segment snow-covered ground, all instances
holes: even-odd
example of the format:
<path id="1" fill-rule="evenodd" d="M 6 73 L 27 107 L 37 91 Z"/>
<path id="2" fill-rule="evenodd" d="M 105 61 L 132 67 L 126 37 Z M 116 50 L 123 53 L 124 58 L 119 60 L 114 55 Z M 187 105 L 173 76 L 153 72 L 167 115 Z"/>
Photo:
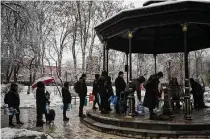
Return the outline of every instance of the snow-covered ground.
<path id="1" fill-rule="evenodd" d="M 44 136 L 48 139 L 53 139 L 53 138 L 43 132 L 41 132 L 33 131 L 24 129 L 8 128 L 1 128 L 1 139 L 13 139 L 19 137 L 29 137 L 39 139 L 43 138 Z"/>

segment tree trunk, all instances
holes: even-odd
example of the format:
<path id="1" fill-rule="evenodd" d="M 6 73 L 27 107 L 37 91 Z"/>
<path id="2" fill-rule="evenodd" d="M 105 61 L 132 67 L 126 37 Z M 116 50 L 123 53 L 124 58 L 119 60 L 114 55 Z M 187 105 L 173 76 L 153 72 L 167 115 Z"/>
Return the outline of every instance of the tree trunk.
<path id="1" fill-rule="evenodd" d="M 11 76 L 13 72 L 14 68 L 10 68 L 10 65 L 8 65 L 8 70 L 6 72 L 6 83 L 9 83 L 10 81 Z M 11 69 L 11 70 L 10 71 L 10 69 Z"/>

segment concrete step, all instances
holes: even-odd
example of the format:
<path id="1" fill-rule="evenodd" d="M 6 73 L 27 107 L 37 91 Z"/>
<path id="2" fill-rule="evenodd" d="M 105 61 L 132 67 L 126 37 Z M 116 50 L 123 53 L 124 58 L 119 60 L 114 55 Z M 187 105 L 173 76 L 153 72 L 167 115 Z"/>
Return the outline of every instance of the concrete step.
<path id="1" fill-rule="evenodd" d="M 207 138 L 209 134 L 209 138 L 210 136 L 210 131 L 175 131 L 163 130 L 145 129 L 140 129 L 124 127 L 120 127 L 118 126 L 101 123 L 94 120 L 89 117 L 85 117 L 82 122 L 88 127 L 92 129 L 110 134 L 118 135 L 121 136 L 135 138 L 152 137 L 160 138 L 169 137 L 175 138 L 182 137 L 182 136 L 185 137 L 189 135 L 192 137 L 201 138 Z"/>
<path id="2" fill-rule="evenodd" d="M 146 120 L 141 120 L 133 118 L 128 119 L 130 118 L 114 117 L 104 116 L 97 113 L 89 112 L 87 112 L 87 117 L 99 123 L 110 125 L 118 127 L 128 128 L 145 130 L 145 129 L 149 130 L 153 129 L 152 130 L 174 131 L 178 132 L 180 131 L 184 132 L 183 131 L 189 132 L 190 131 L 194 133 L 201 132 L 201 134 L 204 130 L 206 134 L 207 131 L 210 132 L 210 124 L 208 123 L 188 123 L 164 121 Z"/>

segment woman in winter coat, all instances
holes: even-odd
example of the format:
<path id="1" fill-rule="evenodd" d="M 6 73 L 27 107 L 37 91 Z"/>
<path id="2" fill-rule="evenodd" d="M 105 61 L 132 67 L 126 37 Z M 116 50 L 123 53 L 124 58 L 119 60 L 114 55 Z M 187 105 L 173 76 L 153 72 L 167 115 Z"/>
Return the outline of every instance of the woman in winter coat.
<path id="1" fill-rule="evenodd" d="M 153 110 L 157 104 L 159 95 L 158 86 L 160 81 L 158 80 L 163 77 L 163 73 L 161 72 L 158 73 L 150 76 L 148 80 L 144 83 L 144 88 L 145 86 L 146 91 L 143 104 L 145 107 L 149 108 L 150 115 L 150 119 L 152 119 L 154 115 L 155 116 L 156 115 Z"/>
<path id="2" fill-rule="evenodd" d="M 5 96 L 4 102 L 6 103 L 4 104 L 8 104 L 8 108 L 11 109 L 15 109 L 17 110 L 16 117 L 17 124 L 23 124 L 20 120 L 19 116 L 20 114 L 19 106 L 20 104 L 20 100 L 18 92 L 18 85 L 14 83 L 12 83 L 9 91 Z M 12 114 L 13 115 L 9 115 L 9 126 L 15 126 L 12 121 L 14 115 Z"/>
<path id="3" fill-rule="evenodd" d="M 63 121 L 68 121 L 69 119 L 68 117 L 67 119 L 66 112 L 68 108 L 68 104 L 71 103 L 71 99 L 72 99 L 69 89 L 69 84 L 70 83 L 66 82 L 64 84 L 64 88 L 63 86 L 62 91 L 63 105 Z"/>
<path id="4" fill-rule="evenodd" d="M 43 114 L 45 114 L 46 108 L 46 102 L 48 101 L 45 94 L 45 86 L 43 82 L 38 82 L 37 84 L 36 97 L 36 101 L 37 117 L 37 127 L 39 126 L 43 126 L 43 120 L 42 122 Z"/>

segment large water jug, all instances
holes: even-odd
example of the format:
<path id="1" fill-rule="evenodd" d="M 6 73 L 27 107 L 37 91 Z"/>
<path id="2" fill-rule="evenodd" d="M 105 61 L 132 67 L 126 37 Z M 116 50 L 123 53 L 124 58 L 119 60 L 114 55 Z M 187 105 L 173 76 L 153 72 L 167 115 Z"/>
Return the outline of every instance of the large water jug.
<path id="1" fill-rule="evenodd" d="M 137 109 L 138 115 L 143 116 L 145 115 L 144 107 L 142 102 L 140 101 L 137 107 Z"/>

